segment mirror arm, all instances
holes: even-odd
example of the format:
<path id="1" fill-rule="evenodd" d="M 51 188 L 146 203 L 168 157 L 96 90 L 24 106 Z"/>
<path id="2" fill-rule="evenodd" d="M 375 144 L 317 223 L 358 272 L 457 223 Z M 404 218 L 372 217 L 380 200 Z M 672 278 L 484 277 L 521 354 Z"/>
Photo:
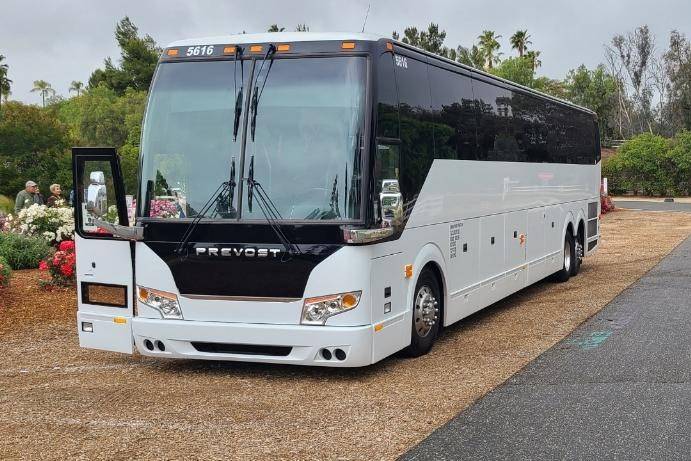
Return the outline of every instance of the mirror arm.
<path id="1" fill-rule="evenodd" d="M 141 241 L 144 237 L 144 228 L 140 226 L 124 226 L 108 222 L 98 218 L 94 218 L 93 221 L 96 226 L 105 230 L 116 238 L 133 241 Z"/>

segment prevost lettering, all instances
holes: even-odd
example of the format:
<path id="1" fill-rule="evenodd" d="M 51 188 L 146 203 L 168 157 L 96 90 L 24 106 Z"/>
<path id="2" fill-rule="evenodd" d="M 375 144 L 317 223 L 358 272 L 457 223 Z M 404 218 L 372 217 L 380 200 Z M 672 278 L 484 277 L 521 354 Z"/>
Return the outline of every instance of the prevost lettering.
<path id="1" fill-rule="evenodd" d="M 197 256 L 206 255 L 210 256 L 233 257 L 239 257 L 243 256 L 248 258 L 252 258 L 256 257 L 261 258 L 269 257 L 276 258 L 282 250 L 273 248 L 257 248 L 251 247 L 247 248 L 239 247 L 231 247 L 213 248 L 197 247 L 195 250 Z"/>

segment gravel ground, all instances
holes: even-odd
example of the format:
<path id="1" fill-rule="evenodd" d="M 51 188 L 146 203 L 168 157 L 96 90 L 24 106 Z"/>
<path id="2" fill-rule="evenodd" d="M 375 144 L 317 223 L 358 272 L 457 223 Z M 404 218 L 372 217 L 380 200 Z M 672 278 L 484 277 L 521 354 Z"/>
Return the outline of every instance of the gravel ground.
<path id="1" fill-rule="evenodd" d="M 545 351 L 641 276 L 691 232 L 689 214 L 618 211 L 602 218 L 603 241 L 598 255 L 587 259 L 578 277 L 563 285 L 545 282 L 529 288 L 447 329 L 430 355 L 414 360 L 393 357 L 366 369 L 336 370 L 219 362 L 164 361 L 78 349 L 75 327 L 74 296 L 66 292 L 45 293 L 37 290 L 34 271 L 19 271 L 0 303 L 0 399 L 0 458 L 167 459 L 197 458 L 236 459 L 390 459 L 396 457 Z"/>

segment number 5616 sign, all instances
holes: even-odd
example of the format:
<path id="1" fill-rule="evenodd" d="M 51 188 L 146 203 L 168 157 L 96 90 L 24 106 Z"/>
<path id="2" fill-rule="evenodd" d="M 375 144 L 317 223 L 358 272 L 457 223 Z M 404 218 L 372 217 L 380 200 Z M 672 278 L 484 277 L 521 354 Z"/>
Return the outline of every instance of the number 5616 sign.
<path id="1" fill-rule="evenodd" d="M 209 56 L 213 55 L 214 49 L 214 45 L 205 45 L 203 46 L 191 46 L 187 48 L 186 52 L 186 56 Z"/>

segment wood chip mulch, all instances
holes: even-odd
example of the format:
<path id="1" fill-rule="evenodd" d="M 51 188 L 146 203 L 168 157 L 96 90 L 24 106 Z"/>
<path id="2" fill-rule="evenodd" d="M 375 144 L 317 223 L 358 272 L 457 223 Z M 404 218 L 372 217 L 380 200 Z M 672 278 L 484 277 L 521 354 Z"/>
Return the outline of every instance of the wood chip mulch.
<path id="1" fill-rule="evenodd" d="M 691 232 L 691 214 L 620 211 L 602 217 L 602 245 L 597 255 L 586 260 L 579 276 L 565 284 L 539 283 L 447 329 L 430 355 L 414 360 L 393 357 L 365 369 L 337 370 L 220 362 L 163 361 L 78 349 L 74 294 L 69 291 L 44 292 L 38 288 L 36 271 L 16 271 L 11 288 L 1 292 L 0 325 L 0 459 L 107 459 L 393 459 L 505 380 L 589 318 L 665 256 Z"/>

